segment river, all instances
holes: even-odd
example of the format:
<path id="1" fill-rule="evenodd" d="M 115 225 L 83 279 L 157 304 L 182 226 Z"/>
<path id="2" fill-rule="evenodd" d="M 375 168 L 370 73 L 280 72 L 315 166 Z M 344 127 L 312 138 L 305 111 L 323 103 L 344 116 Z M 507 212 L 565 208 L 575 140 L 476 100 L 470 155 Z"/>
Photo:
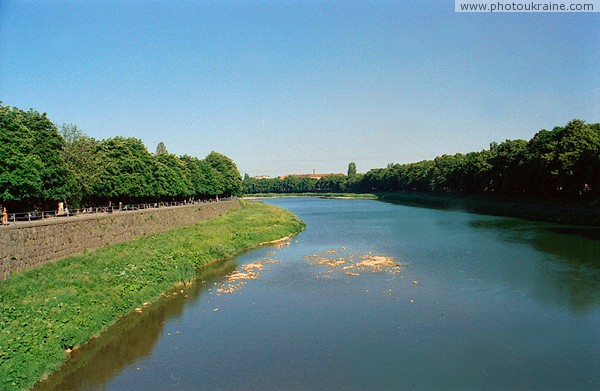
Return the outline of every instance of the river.
<path id="1" fill-rule="evenodd" d="M 425 389 L 506 390 L 600 389 L 600 229 L 564 226 L 454 211 L 413 207 L 370 200 L 283 198 L 264 201 L 291 210 L 307 223 L 307 229 L 281 246 L 255 249 L 225 263 L 210 266 L 191 289 L 175 292 L 144 310 L 143 314 L 133 314 L 74 354 L 68 364 L 37 389 L 169 390 L 173 389 L 238 390 L 296 389 L 351 390 Z M 232 273 L 241 279 L 233 282 Z"/>

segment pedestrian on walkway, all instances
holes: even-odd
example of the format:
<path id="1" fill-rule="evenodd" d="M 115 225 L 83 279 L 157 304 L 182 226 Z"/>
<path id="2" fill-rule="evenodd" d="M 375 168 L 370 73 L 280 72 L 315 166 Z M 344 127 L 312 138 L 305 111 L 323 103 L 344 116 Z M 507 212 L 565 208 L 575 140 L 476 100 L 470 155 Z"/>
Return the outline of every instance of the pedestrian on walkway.
<path id="1" fill-rule="evenodd" d="M 8 225 L 8 216 L 7 211 L 5 207 L 3 207 L 3 210 L 1 219 L 2 225 Z"/>

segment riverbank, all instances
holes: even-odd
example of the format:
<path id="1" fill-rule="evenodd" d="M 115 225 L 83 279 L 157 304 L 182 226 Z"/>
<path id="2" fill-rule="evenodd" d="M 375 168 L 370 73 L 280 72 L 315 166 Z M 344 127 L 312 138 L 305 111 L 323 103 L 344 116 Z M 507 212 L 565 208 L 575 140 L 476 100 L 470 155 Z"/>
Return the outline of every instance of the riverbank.
<path id="1" fill-rule="evenodd" d="M 517 195 L 498 195 L 493 193 L 485 194 L 432 193 L 406 192 L 377 193 L 379 200 L 396 202 L 409 205 L 462 210 L 490 215 L 515 217 L 538 221 L 544 221 L 567 224 L 600 226 L 600 205 L 592 200 L 583 200 L 564 199 L 560 200 L 544 199 L 535 199 Z"/>
<path id="2" fill-rule="evenodd" d="M 219 202 L 191 203 L 184 205 L 123 211 L 116 211 L 109 213 L 90 213 L 81 215 L 24 222 L 0 227 L 0 254 L 0 279 L 4 279 L 13 273 L 37 267 L 47 263 L 105 246 L 159 233 L 216 217 L 240 206 L 238 198 Z"/>
<path id="3" fill-rule="evenodd" d="M 304 228 L 304 223 L 288 211 L 257 202 L 243 202 L 243 208 L 216 218 L 173 230 L 98 249 L 80 256 L 75 256 L 28 271 L 15 274 L 0 283 L 0 389 L 19 389 L 29 388 L 62 365 L 68 358 L 69 353 L 101 333 L 119 320 L 123 315 L 143 309 L 160 298 L 162 293 L 176 286 L 184 286 L 193 282 L 197 268 L 213 261 L 232 257 L 248 249 L 298 232 Z"/>

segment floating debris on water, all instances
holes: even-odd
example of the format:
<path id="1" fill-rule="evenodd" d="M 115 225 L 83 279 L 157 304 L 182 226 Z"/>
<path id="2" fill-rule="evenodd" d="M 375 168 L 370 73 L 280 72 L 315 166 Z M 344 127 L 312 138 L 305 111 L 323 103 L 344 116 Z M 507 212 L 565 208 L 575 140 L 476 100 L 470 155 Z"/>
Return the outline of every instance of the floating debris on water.
<path id="1" fill-rule="evenodd" d="M 236 284 L 230 284 L 225 287 L 217 289 L 217 295 L 226 294 L 230 294 L 235 292 L 239 290 L 246 283 L 244 282 L 240 282 Z"/>
<path id="2" fill-rule="evenodd" d="M 239 290 L 250 280 L 255 280 L 260 276 L 260 272 L 265 269 L 266 265 L 280 263 L 280 261 L 273 259 L 263 259 L 246 264 L 240 267 L 241 270 L 236 270 L 227 276 L 225 281 L 216 289 L 217 295 L 234 293 Z"/>
<path id="3" fill-rule="evenodd" d="M 328 255 L 335 254 L 339 254 L 343 255 L 343 250 L 329 250 L 304 257 L 313 265 L 318 265 L 328 267 L 327 274 L 334 270 L 349 276 L 358 276 L 362 273 L 366 272 L 396 274 L 400 273 L 401 265 L 395 261 L 393 257 L 370 253 L 363 255 L 357 255 L 351 254 L 344 256 L 333 257 Z"/>

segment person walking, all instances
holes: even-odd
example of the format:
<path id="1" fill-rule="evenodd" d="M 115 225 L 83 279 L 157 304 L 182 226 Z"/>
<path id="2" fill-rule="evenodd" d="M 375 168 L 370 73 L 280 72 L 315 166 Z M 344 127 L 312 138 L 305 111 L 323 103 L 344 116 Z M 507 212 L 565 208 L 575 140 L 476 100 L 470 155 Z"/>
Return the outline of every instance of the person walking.
<path id="1" fill-rule="evenodd" d="M 8 216 L 7 211 L 5 207 L 3 207 L 3 210 L 1 219 L 2 225 L 8 225 Z"/>

